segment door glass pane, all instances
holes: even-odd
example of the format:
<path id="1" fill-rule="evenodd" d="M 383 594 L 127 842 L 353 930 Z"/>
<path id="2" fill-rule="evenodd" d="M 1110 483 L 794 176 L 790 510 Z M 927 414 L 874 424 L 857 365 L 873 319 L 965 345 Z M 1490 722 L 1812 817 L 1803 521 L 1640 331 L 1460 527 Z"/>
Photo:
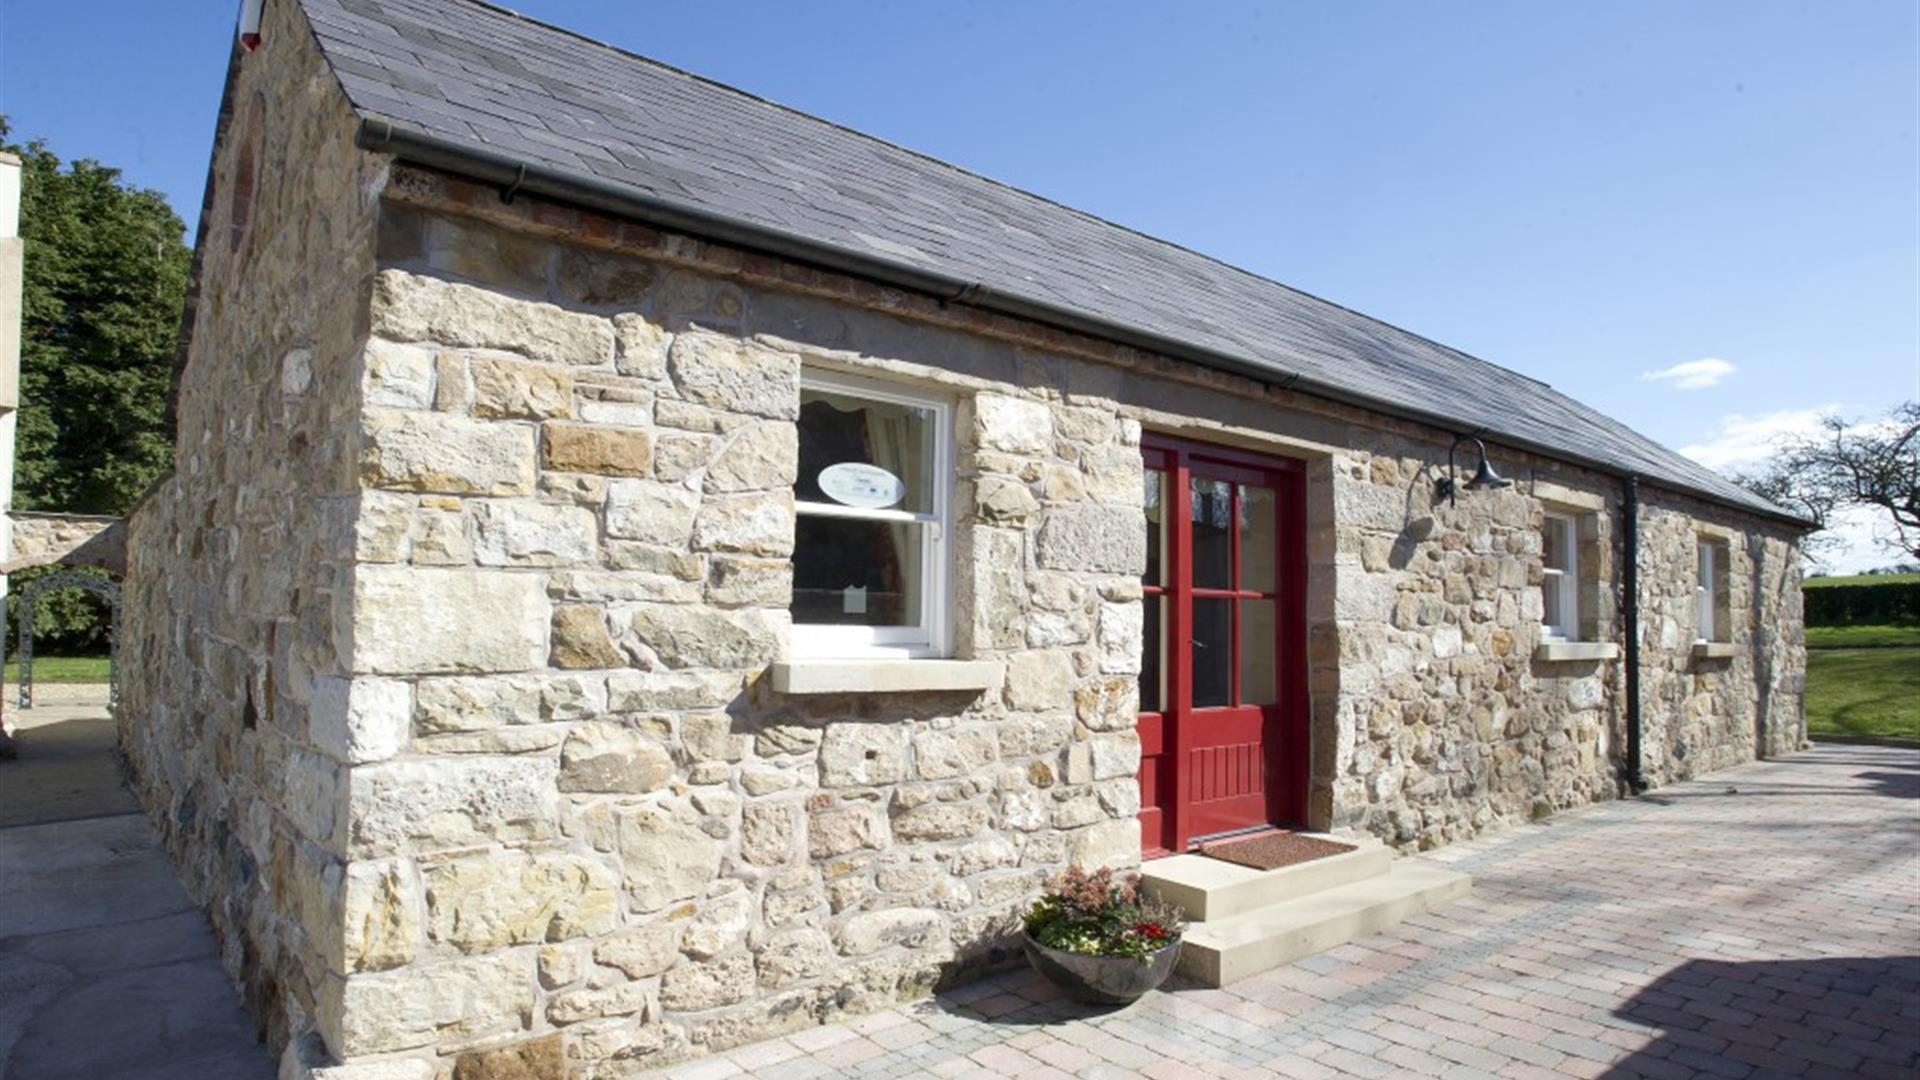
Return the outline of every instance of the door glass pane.
<path id="1" fill-rule="evenodd" d="M 799 471 L 794 493 L 796 500 L 928 512 L 932 511 L 935 422 L 932 408 L 866 399 L 820 388 L 802 386 L 799 422 Z"/>
<path id="2" fill-rule="evenodd" d="M 921 621 L 922 556 L 925 526 L 918 523 L 871 521 L 799 514 L 796 519 L 792 613 L 794 623 L 881 626 L 918 626 Z"/>
<path id="3" fill-rule="evenodd" d="M 1163 558 L 1166 522 L 1163 508 L 1166 473 L 1148 468 L 1144 475 L 1144 487 L 1147 540 L 1147 566 L 1142 581 L 1149 585 L 1165 585 Z"/>
<path id="4" fill-rule="evenodd" d="M 1246 485 L 1239 485 L 1240 574 L 1237 587 L 1242 590 L 1273 592 L 1276 587 L 1277 533 L 1275 492 L 1269 488 Z"/>
<path id="5" fill-rule="evenodd" d="M 1270 600 L 1239 600 L 1238 605 L 1238 644 L 1240 659 L 1240 703 L 1244 705 L 1268 705 L 1277 702 L 1277 602 Z"/>
<path id="6" fill-rule="evenodd" d="M 1225 481 L 1194 477 L 1190 479 L 1192 531 L 1192 585 L 1197 588 L 1232 588 L 1231 539 L 1228 529 L 1231 510 L 1231 486 Z"/>
<path id="7" fill-rule="evenodd" d="M 1193 602 L 1192 683 L 1192 703 L 1195 708 L 1231 704 L 1232 633 L 1231 628 L 1231 600 L 1221 598 L 1205 599 L 1196 598 Z"/>
<path id="8" fill-rule="evenodd" d="M 1151 595 L 1144 598 L 1144 641 L 1142 667 L 1139 683 L 1139 711 L 1144 712 L 1160 712 L 1163 707 L 1163 682 L 1165 667 L 1163 660 L 1164 625 L 1166 602 L 1162 596 Z"/>

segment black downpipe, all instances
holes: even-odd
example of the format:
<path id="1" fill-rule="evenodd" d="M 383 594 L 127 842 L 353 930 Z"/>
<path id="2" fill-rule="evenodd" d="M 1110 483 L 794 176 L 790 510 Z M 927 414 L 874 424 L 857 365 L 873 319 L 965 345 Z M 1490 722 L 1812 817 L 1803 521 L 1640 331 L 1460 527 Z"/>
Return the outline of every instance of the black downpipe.
<path id="1" fill-rule="evenodd" d="M 1649 787 L 1642 770 L 1642 714 L 1640 684 L 1639 578 L 1638 567 L 1639 536 L 1638 519 L 1639 505 L 1637 476 L 1629 475 L 1623 479 L 1623 622 L 1625 638 L 1626 748 L 1626 780 L 1632 794 L 1644 793 Z"/>

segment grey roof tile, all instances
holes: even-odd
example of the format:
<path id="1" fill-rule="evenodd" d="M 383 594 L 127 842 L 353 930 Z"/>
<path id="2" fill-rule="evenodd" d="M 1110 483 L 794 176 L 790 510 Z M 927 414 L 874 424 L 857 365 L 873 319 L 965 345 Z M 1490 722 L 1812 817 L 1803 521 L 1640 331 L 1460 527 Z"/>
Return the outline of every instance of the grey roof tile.
<path id="1" fill-rule="evenodd" d="M 750 226 L 779 229 L 822 248 L 891 260 L 1224 355 L 1281 377 L 1296 373 L 1390 410 L 1457 415 L 1459 430 L 1485 429 L 1496 442 L 1502 435 L 1756 510 L 1785 514 L 1715 473 L 1534 380 L 1255 274 L 919 154 L 476 0 L 301 0 L 350 101 L 361 113 L 406 123 L 461 147 L 520 155 L 528 164 L 596 176 L 637 196 L 664 197 Z"/>

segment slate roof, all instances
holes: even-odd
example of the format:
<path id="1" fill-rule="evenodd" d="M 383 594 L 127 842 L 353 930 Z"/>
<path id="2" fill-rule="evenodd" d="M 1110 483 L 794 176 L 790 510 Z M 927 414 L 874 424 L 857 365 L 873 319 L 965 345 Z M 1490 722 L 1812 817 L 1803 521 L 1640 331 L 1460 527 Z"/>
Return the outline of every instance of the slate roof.
<path id="1" fill-rule="evenodd" d="M 1468 432 L 1687 490 L 1771 516 L 1791 516 L 1710 470 L 1535 380 L 1243 270 L 896 146 L 477 0 L 300 0 L 353 108 L 436 150 L 434 163 L 465 157 L 522 164 L 537 179 L 571 181 L 641 209 L 686 211 L 688 220 L 722 222 L 785 241 L 783 253 L 819 253 L 827 263 L 975 285 L 968 302 L 1062 315 L 1064 325 L 1107 327 L 1120 340 L 1161 342 L 1187 357 Z"/>

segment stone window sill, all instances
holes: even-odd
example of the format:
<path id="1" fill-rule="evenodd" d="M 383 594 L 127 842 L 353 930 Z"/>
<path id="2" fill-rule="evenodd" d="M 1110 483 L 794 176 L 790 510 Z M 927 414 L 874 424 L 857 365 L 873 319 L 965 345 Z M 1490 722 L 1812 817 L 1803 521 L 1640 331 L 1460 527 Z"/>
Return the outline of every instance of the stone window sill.
<path id="1" fill-rule="evenodd" d="M 773 690 L 782 694 L 883 693 L 982 691 L 999 684 L 1005 667 L 1000 662 L 926 659 L 892 660 L 849 660 L 808 660 L 775 662 L 770 669 Z"/>
<path id="2" fill-rule="evenodd" d="M 1738 649 L 1735 644 L 1727 642 L 1706 642 L 1702 641 L 1692 644 L 1692 656 L 1696 659 L 1730 659 L 1737 655 Z"/>
<path id="3" fill-rule="evenodd" d="M 1538 645 L 1534 653 L 1534 660 L 1548 662 L 1572 662 L 1609 660 L 1617 658 L 1620 650 L 1615 642 L 1583 642 L 1545 641 Z"/>

